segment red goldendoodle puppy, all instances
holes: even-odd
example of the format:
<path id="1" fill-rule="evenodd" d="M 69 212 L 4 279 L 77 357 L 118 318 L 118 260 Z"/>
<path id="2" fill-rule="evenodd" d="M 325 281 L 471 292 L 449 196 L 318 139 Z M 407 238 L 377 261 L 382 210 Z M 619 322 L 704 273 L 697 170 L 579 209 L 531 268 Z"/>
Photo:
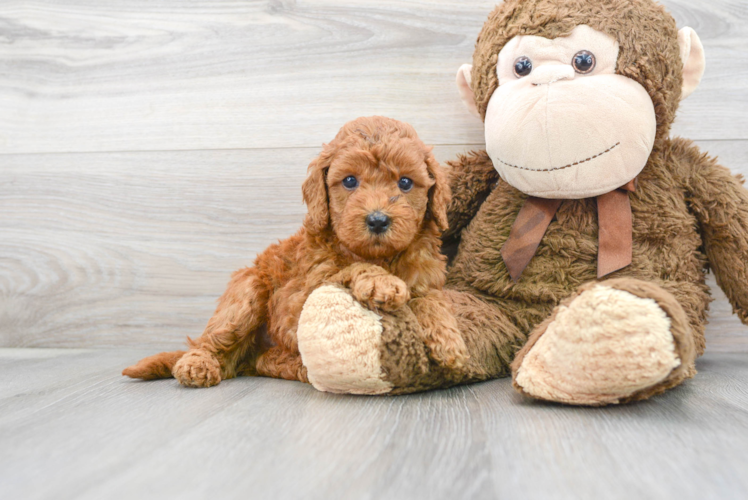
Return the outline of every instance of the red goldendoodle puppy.
<path id="1" fill-rule="evenodd" d="M 302 190 L 308 212 L 302 228 L 297 234 L 268 248 L 257 257 L 254 266 L 235 272 L 202 336 L 194 340 L 188 339 L 190 350 L 156 354 L 124 370 L 123 374 L 134 378 L 153 379 L 173 376 L 186 386 L 207 387 L 240 374 L 260 375 L 308 382 L 297 344 L 296 331 L 302 308 L 309 294 L 323 284 L 335 284 L 349 288 L 354 298 L 372 310 L 394 310 L 408 303 L 422 326 L 425 341 L 433 361 L 451 367 L 460 367 L 466 358 L 466 347 L 457 329 L 450 307 L 441 292 L 445 279 L 445 259 L 440 252 L 440 233 L 447 227 L 446 210 L 450 195 L 446 179 L 433 155 L 408 124 L 383 117 L 368 117 L 348 122 L 310 165 Z"/>

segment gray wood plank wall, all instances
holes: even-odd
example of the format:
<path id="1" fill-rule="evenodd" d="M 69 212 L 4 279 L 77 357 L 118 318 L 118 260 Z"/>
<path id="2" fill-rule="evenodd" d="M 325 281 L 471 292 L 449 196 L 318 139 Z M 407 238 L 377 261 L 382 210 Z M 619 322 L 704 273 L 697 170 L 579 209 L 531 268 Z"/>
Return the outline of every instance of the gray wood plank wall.
<path id="1" fill-rule="evenodd" d="M 482 144 L 482 124 L 463 109 L 454 87 L 454 73 L 460 64 L 470 61 L 475 38 L 494 2 L 371 0 L 345 3 L 334 1 L 123 0 L 118 2 L 4 0 L 0 6 L 0 347 L 176 347 L 188 335 L 199 335 L 232 270 L 248 264 L 267 245 L 296 231 L 304 213 L 299 189 L 308 163 L 344 122 L 361 115 L 381 114 L 411 122 L 442 161 Z M 707 53 L 707 71 L 701 87 L 681 107 L 673 134 L 692 138 L 737 173 L 748 174 L 748 4 L 743 0 L 666 0 L 679 26 L 692 26 L 700 35 Z M 748 350 L 748 330 L 733 315 L 721 292 L 716 288 L 708 348 L 719 350 Z"/>

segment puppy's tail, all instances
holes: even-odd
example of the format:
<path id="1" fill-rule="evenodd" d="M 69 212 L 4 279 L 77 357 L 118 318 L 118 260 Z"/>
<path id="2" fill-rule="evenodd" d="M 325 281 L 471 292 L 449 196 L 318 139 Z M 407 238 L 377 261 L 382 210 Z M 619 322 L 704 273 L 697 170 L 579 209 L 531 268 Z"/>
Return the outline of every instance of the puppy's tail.
<path id="1" fill-rule="evenodd" d="M 164 352 L 141 359 L 138 363 L 123 370 L 122 375 L 145 380 L 152 380 L 172 377 L 172 368 L 180 358 L 184 355 L 186 351 L 174 351 L 172 352 Z"/>

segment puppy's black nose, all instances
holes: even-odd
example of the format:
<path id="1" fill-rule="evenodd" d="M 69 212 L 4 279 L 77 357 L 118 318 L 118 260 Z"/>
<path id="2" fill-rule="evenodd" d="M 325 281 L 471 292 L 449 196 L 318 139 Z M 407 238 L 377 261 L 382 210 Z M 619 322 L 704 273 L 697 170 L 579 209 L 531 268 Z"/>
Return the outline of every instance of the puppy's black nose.
<path id="1" fill-rule="evenodd" d="M 366 217 L 366 223 L 368 228 L 370 232 L 377 234 L 381 234 L 387 231 L 390 225 L 390 218 L 386 215 L 381 212 L 377 211 L 370 214 Z"/>

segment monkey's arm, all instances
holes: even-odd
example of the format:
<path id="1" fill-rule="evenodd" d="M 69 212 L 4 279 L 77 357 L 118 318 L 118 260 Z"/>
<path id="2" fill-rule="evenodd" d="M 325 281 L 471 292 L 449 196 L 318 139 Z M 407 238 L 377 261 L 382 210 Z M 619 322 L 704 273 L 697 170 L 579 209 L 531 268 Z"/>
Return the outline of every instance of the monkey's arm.
<path id="1" fill-rule="evenodd" d="M 714 158 L 710 158 L 689 141 L 680 139 L 673 141 L 672 158 L 678 163 L 681 170 L 687 172 L 686 183 L 690 205 L 700 224 L 705 250 L 710 264 L 719 285 L 725 293 L 738 316 L 744 324 L 748 324 L 748 191 L 742 185 L 742 176 L 735 176 L 726 168 L 718 164 Z"/>
<path id="2" fill-rule="evenodd" d="M 476 214 L 481 205 L 489 195 L 499 178 L 486 151 L 474 151 L 467 154 L 459 155 L 457 159 L 447 162 L 450 188 L 452 196 L 448 211 L 449 227 L 442 237 L 445 244 L 457 242 L 462 229 L 466 227 Z"/>

